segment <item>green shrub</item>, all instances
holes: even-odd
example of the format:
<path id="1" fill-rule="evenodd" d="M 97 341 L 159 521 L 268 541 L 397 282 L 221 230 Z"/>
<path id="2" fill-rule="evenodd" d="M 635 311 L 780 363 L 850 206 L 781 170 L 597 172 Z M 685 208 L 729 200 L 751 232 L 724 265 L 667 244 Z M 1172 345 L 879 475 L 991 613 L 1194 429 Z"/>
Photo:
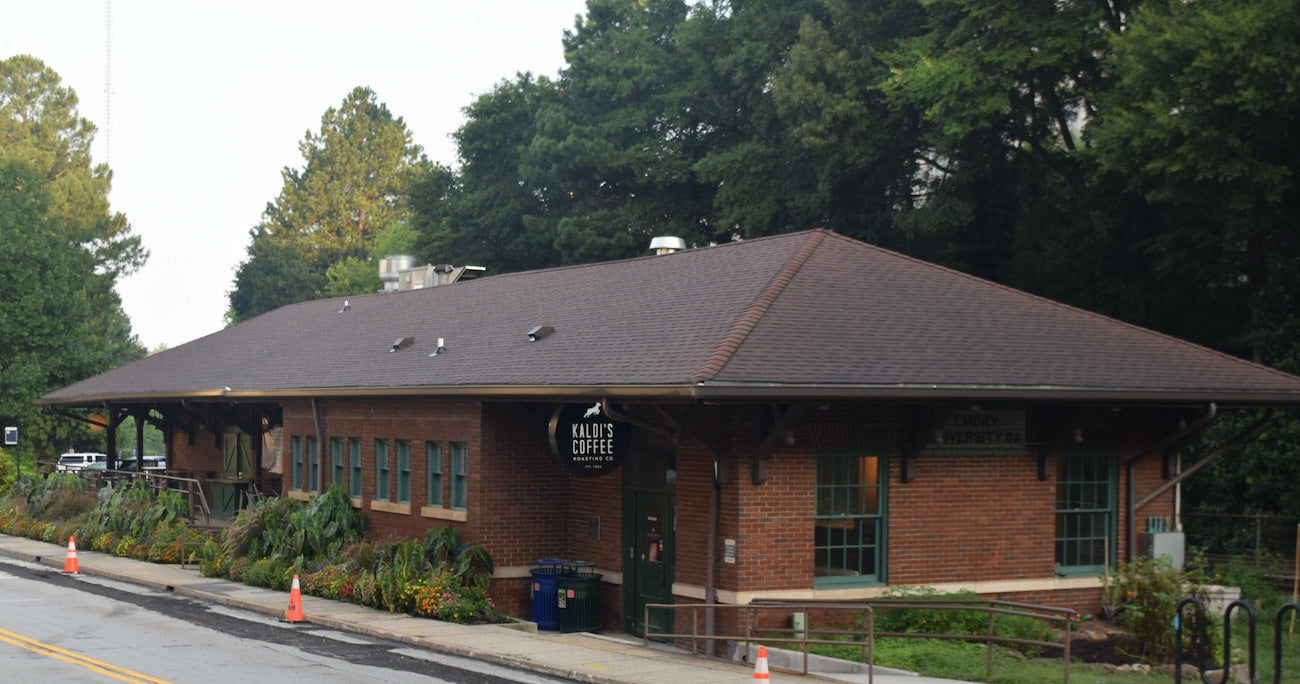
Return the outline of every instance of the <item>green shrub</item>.
<path id="1" fill-rule="evenodd" d="M 286 566 L 282 561 L 270 558 L 261 558 L 249 563 L 243 573 L 243 582 L 250 585 L 275 589 L 282 583 L 280 578 L 283 574 Z"/>
<path id="2" fill-rule="evenodd" d="M 423 544 L 426 556 L 431 566 L 440 570 L 445 569 L 457 577 L 463 584 L 476 586 L 486 590 L 494 570 L 494 564 L 489 554 L 480 546 L 462 542 L 458 528 L 445 526 L 441 528 L 428 530 Z"/>
<path id="3" fill-rule="evenodd" d="M 1225 568 L 1216 570 L 1216 583 L 1240 588 L 1241 598 L 1252 603 L 1262 615 L 1274 614 L 1289 598 L 1270 584 L 1266 576 L 1266 567 L 1284 560 L 1276 557 L 1263 559 L 1264 567 L 1245 560 L 1239 557 L 1233 557 Z"/>
<path id="4" fill-rule="evenodd" d="M 434 578 L 428 585 L 417 587 L 414 591 L 412 613 L 418 616 L 429 617 L 445 621 L 466 623 L 498 621 L 502 618 L 485 590 L 481 587 L 464 585 L 460 578 L 448 572 L 444 572 Z"/>
<path id="5" fill-rule="evenodd" d="M 876 632 L 927 634 L 984 635 L 988 633 L 989 611 L 981 609 L 929 608 L 892 608 L 877 604 L 874 612 Z M 994 635 L 1001 637 L 1039 641 L 1056 641 L 1054 634 L 1048 626 L 1032 617 L 994 613 Z M 984 599 L 977 594 L 969 591 L 942 593 L 928 587 L 891 587 L 884 596 L 889 599 L 965 602 L 983 603 Z M 1041 648 L 1013 643 L 1012 648 L 1035 655 Z"/>
<path id="6" fill-rule="evenodd" d="M 231 558 L 221 550 L 221 546 L 211 539 L 207 539 L 201 550 L 200 573 L 203 577 L 229 578 L 231 567 Z"/>
<path id="7" fill-rule="evenodd" d="M 1172 659 L 1175 637 L 1174 624 L 1175 610 L 1183 598 L 1191 596 L 1203 601 L 1206 595 L 1202 585 L 1208 577 L 1199 567 L 1184 571 L 1174 568 L 1166 556 L 1154 559 L 1143 557 L 1120 565 L 1118 570 L 1107 578 L 1103 596 L 1103 603 L 1107 616 L 1125 628 L 1128 634 L 1121 639 L 1122 647 L 1134 656 L 1152 662 L 1166 662 Z"/>

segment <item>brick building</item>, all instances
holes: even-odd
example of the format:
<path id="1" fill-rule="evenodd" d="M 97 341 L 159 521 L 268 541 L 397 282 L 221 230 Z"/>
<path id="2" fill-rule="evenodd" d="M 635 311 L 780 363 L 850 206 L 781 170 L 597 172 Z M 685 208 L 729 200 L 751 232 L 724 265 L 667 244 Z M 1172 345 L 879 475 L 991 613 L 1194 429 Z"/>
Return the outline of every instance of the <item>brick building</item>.
<path id="1" fill-rule="evenodd" d="M 638 633 L 647 602 L 745 603 L 754 598 L 858 598 L 879 595 L 889 586 L 924 585 L 1096 610 L 1103 568 L 1138 554 L 1148 528 L 1178 530 L 1178 448 L 1227 410 L 1300 407 L 1300 378 L 819 230 L 629 260 L 493 276 L 436 288 L 298 303 L 49 394 L 43 405 L 105 410 L 115 424 L 127 415 L 153 416 L 167 435 L 169 467 L 207 479 L 217 497 L 278 472 L 282 494 L 304 498 L 333 482 L 346 486 L 376 532 L 420 536 L 430 527 L 451 524 L 489 551 L 498 565 L 492 589 L 500 607 L 528 617 L 529 571 L 540 557 L 593 561 L 600 573 L 604 627 Z"/>

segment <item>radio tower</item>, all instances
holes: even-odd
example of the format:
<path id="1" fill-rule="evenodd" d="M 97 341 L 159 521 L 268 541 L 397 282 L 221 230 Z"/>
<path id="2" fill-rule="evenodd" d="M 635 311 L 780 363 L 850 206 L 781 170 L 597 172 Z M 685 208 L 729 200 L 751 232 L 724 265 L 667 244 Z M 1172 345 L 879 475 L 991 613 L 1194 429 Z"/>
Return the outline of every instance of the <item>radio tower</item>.
<path id="1" fill-rule="evenodd" d="M 105 145 L 105 156 L 104 163 L 111 168 L 111 46 L 111 0 L 106 0 L 105 24 L 106 28 L 105 41 L 105 76 L 104 81 L 105 115 L 104 129 Z"/>

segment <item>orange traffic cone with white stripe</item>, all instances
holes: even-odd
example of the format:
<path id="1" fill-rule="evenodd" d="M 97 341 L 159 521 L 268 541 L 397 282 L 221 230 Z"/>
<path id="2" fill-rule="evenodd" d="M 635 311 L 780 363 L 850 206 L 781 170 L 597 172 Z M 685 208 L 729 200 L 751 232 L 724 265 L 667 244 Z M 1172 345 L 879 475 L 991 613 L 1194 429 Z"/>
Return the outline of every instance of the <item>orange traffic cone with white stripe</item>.
<path id="1" fill-rule="evenodd" d="M 302 622 L 304 619 L 302 609 L 300 584 L 298 575 L 294 575 L 291 586 L 289 606 L 286 612 L 285 620 L 288 622 Z"/>
<path id="2" fill-rule="evenodd" d="M 756 681 L 760 681 L 767 682 L 770 678 L 768 667 L 767 653 L 765 646 L 760 645 L 758 649 L 754 674 L 752 678 Z"/>
<path id="3" fill-rule="evenodd" d="M 64 573 L 79 574 L 79 566 L 75 544 L 75 535 L 71 535 L 69 539 L 67 550 L 67 554 L 63 571 Z"/>

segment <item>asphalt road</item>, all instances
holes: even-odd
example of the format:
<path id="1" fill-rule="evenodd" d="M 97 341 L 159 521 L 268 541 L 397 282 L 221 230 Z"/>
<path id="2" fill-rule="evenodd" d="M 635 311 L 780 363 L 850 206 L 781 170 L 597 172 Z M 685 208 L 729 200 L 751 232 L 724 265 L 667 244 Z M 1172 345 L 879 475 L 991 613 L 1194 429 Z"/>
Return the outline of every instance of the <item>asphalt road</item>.
<path id="1" fill-rule="evenodd" d="M 549 684 L 560 680 L 374 638 L 299 623 L 291 625 L 259 614 L 208 604 L 188 597 L 99 578 L 64 575 L 45 566 L 0 557 L 0 680 L 7 682 L 174 682 L 178 684 L 221 681 L 270 681 L 281 683 L 361 682 L 499 684 Z"/>

